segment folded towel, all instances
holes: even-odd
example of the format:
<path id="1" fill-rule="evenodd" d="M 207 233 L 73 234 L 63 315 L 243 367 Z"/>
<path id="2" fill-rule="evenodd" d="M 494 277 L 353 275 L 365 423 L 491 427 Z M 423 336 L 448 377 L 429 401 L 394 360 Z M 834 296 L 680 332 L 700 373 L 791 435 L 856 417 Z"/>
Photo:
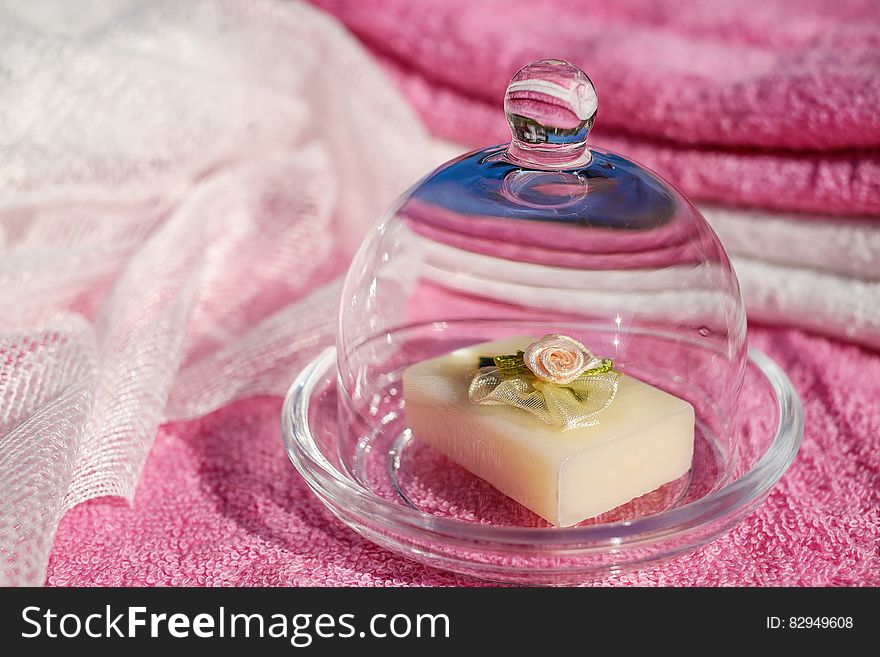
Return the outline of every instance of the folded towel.
<path id="1" fill-rule="evenodd" d="M 814 270 L 785 267 L 741 257 L 733 257 L 732 261 L 738 276 L 746 305 L 750 323 L 758 322 L 778 326 L 794 326 L 857 343 L 880 350 L 880 282 L 869 282 L 818 272 Z"/>
<path id="2" fill-rule="evenodd" d="M 585 69 L 597 87 L 600 108 L 593 140 L 658 170 L 694 199 L 767 208 L 841 214 L 880 214 L 880 56 L 880 14 L 872 3 L 781 0 L 725 0 L 720 2 L 628 0 L 600 4 L 589 0 L 491 0 L 475 3 L 459 0 L 438 0 L 414 3 L 403 0 L 314 0 L 336 15 L 380 58 L 434 133 L 452 141 L 477 145 L 507 141 L 507 129 L 499 108 L 509 78 L 524 62 L 543 57 L 562 57 Z"/>
<path id="3" fill-rule="evenodd" d="M 880 224 L 858 218 L 811 217 L 755 211 L 745 211 L 702 205 L 701 209 L 720 237 L 732 260 L 740 282 L 750 321 L 799 327 L 880 349 Z"/>
<path id="4" fill-rule="evenodd" d="M 870 218 L 780 213 L 754 209 L 746 210 L 701 203 L 699 207 L 723 242 L 728 253 L 787 267 L 815 270 L 861 281 L 880 281 L 880 223 Z"/>
<path id="5" fill-rule="evenodd" d="M 539 56 L 562 56 L 587 69 L 599 91 L 599 115 L 594 140 L 654 168 L 696 200 L 731 255 L 739 275 L 750 320 L 796 326 L 878 348 L 880 343 L 880 162 L 877 116 L 863 110 L 880 99 L 880 14 L 859 3 L 826 4 L 754 1 L 723 3 L 622 2 L 601 4 L 548 2 L 465 3 L 457 1 L 420 3 L 418 12 L 408 3 L 393 0 L 375 12 L 371 1 L 317 0 L 317 4 L 336 14 L 371 48 L 437 136 L 461 143 L 446 152 L 510 139 L 499 105 L 507 81 L 522 63 Z"/>

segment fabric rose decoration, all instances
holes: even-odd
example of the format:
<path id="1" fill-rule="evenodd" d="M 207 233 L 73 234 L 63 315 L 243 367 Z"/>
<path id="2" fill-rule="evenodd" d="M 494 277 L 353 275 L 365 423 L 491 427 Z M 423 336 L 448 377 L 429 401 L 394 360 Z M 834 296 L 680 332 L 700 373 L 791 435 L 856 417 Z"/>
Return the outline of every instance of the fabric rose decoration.
<path id="1" fill-rule="evenodd" d="M 531 344 L 523 351 L 518 350 L 515 354 L 503 354 L 478 358 L 478 368 L 471 380 L 468 392 L 469 399 L 476 404 L 512 406 L 527 412 L 562 431 L 593 426 L 599 423 L 598 415 L 612 403 L 616 395 L 621 373 L 614 369 L 611 358 L 598 358 L 581 343 L 565 335 L 550 334 Z"/>
<path id="2" fill-rule="evenodd" d="M 523 360 L 527 368 L 540 380 L 559 385 L 566 385 L 578 379 L 585 371 L 602 365 L 602 361 L 596 357 L 581 343 L 567 336 L 556 334 L 545 335 L 541 340 L 528 346 L 523 354 Z"/>

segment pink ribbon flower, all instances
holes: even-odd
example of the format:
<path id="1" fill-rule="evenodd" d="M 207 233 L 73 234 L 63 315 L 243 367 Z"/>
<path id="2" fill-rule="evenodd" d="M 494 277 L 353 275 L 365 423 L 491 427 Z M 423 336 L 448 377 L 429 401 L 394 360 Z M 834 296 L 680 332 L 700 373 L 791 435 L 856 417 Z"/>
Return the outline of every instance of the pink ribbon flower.
<path id="1" fill-rule="evenodd" d="M 567 336 L 556 334 L 549 334 L 526 348 L 523 358 L 525 364 L 537 378 L 543 381 L 564 386 L 574 381 L 586 371 L 597 366 L 601 365 L 601 360 L 597 358 L 581 343 Z"/>

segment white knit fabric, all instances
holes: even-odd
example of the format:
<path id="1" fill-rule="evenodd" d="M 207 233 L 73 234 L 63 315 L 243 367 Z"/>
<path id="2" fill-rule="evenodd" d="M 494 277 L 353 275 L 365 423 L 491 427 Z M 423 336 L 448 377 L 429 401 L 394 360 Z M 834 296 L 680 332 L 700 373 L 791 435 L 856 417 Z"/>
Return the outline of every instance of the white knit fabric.
<path id="1" fill-rule="evenodd" d="M 0 6 L 0 444 L 0 584 L 41 584 L 57 523 L 66 508 L 100 495 L 132 496 L 159 422 L 196 416 L 244 395 L 283 392 L 301 362 L 334 335 L 338 284 L 331 283 L 368 226 L 388 203 L 427 168 L 425 137 L 418 122 L 364 52 L 340 26 L 312 8 L 297 3 L 113 1 L 10 2 Z"/>

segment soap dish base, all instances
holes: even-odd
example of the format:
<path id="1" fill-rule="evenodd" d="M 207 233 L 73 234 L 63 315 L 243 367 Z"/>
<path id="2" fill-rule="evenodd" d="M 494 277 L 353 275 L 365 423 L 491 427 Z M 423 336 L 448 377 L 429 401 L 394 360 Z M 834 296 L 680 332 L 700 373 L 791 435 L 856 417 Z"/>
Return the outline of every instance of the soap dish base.
<path id="1" fill-rule="evenodd" d="M 747 406 L 748 422 L 741 422 L 743 453 L 737 455 L 737 467 L 711 473 L 715 439 L 698 421 L 695 465 L 685 476 L 616 509 L 572 527 L 556 528 L 414 438 L 400 417 L 391 417 L 381 431 L 349 440 L 339 440 L 342 431 L 336 394 L 336 353 L 331 347 L 308 364 L 290 387 L 282 411 L 282 432 L 288 456 L 318 497 L 336 517 L 370 541 L 423 564 L 494 581 L 552 585 L 584 583 L 609 574 L 647 566 L 691 550 L 729 531 L 763 501 L 772 487 L 793 461 L 803 436 L 803 415 L 799 399 L 783 371 L 761 351 L 750 349 L 744 389 L 750 402 Z"/>

